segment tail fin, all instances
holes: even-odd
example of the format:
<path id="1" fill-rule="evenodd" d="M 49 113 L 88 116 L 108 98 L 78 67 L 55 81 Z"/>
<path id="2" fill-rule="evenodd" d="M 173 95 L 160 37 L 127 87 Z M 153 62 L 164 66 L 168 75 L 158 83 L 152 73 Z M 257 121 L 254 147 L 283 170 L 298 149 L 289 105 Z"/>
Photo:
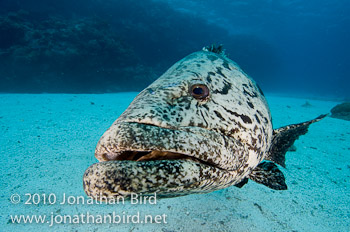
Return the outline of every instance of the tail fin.
<path id="1" fill-rule="evenodd" d="M 308 132 L 308 128 L 311 124 L 319 121 L 328 115 L 324 114 L 312 120 L 305 122 L 297 124 L 290 125 L 273 130 L 273 136 L 270 148 L 266 158 L 265 156 L 266 160 L 272 161 L 284 167 L 285 167 L 285 155 L 288 150 L 300 136 L 305 134 Z"/>

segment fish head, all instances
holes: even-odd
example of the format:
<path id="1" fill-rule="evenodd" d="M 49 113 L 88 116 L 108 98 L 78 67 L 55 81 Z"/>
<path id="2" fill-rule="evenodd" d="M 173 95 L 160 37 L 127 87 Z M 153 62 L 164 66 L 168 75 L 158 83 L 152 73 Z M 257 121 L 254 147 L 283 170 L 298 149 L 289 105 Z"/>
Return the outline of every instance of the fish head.
<path id="1" fill-rule="evenodd" d="M 200 51 L 189 55 L 175 64 L 158 79 L 137 95 L 131 104 L 103 135 L 96 146 L 95 157 L 102 162 L 92 165 L 84 174 L 84 184 L 86 193 L 91 196 L 128 196 L 133 193 L 150 194 L 156 192 L 160 196 L 170 197 L 195 193 L 203 193 L 227 187 L 240 181 L 262 160 L 271 140 L 272 128 L 270 113 L 264 96 L 258 86 L 232 61 L 222 55 L 206 51 Z"/>

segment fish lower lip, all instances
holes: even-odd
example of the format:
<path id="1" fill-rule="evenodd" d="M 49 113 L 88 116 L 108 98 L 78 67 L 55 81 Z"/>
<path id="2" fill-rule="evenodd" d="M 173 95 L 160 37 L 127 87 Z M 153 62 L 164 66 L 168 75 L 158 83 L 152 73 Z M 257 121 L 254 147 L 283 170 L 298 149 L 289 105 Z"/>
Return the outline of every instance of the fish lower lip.
<path id="1" fill-rule="evenodd" d="M 106 197 L 129 196 L 133 193 L 147 195 L 151 195 L 155 193 L 161 197 L 171 197 L 185 195 L 192 193 L 199 193 L 210 192 L 232 184 L 231 172 L 223 170 L 197 162 L 190 160 L 176 159 L 178 160 L 159 160 L 139 161 L 139 162 L 127 160 L 100 162 L 92 165 L 85 171 L 84 178 L 84 189 L 87 195 L 95 198 Z M 222 179 L 222 183 L 217 184 L 212 176 Z M 202 186 L 206 187 L 201 189 Z"/>

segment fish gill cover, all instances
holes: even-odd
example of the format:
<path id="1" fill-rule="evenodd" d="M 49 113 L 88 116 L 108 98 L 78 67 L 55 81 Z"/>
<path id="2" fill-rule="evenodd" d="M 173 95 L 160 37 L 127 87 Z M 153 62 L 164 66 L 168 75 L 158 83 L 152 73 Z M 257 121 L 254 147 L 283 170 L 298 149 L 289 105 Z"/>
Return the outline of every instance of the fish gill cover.
<path id="1" fill-rule="evenodd" d="M 349 83 L 349 44 L 349 4 L 345 1 L 331 2 L 327 0 L 315 1 L 223 1 L 146 0 L 142 1 L 134 0 L 80 0 L 74 1 L 2 0 L 0 11 L 0 66 L 1 92 L 96 92 L 139 91 L 154 80 L 177 60 L 212 43 L 223 44 L 230 58 L 234 60 L 266 90 L 278 92 L 298 91 L 311 92 L 321 95 L 349 96 L 346 87 Z"/>

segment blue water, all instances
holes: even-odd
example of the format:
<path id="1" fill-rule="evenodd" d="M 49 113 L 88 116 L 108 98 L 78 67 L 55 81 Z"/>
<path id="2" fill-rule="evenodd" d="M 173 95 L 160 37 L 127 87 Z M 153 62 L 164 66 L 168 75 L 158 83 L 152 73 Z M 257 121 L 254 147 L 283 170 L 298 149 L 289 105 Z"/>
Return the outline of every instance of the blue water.
<path id="1" fill-rule="evenodd" d="M 349 87 L 350 33 L 350 1 L 309 0 L 281 1 L 260 0 L 242 1 L 224 1 L 142 0 L 79 0 L 75 1 L 3 0 L 0 3 L 0 64 L 1 92 L 103 92 L 138 91 L 144 88 L 175 62 L 190 53 L 199 50 L 204 46 L 215 43 L 224 45 L 230 57 L 258 82 L 264 91 L 294 94 L 303 94 L 334 97 L 342 99 L 349 98 Z"/>
<path id="2" fill-rule="evenodd" d="M 319 95 L 330 94 L 349 96 L 349 92 L 345 86 L 349 86 L 349 70 L 350 46 L 348 42 L 350 38 L 350 2 L 345 0 L 336 1 L 322 0 L 313 0 L 305 1 L 301 0 L 273 1 L 268 0 L 230 1 L 218 1 L 210 0 L 200 1 L 171 1 L 173 6 L 196 14 L 226 29 L 235 38 L 244 37 L 235 44 L 227 44 L 233 59 L 237 60 L 252 76 L 258 80 L 265 89 L 275 91 L 280 89 L 290 92 L 312 92 Z M 180 5 L 186 3 L 185 7 Z"/>

